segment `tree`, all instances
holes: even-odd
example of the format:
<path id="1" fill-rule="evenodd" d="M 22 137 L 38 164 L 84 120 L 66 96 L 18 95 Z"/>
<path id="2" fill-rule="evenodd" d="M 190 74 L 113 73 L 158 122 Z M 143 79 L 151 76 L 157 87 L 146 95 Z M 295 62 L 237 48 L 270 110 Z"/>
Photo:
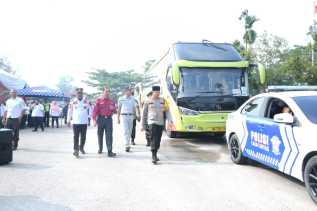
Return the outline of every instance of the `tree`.
<path id="1" fill-rule="evenodd" d="M 88 80 L 86 80 L 82 81 L 87 84 L 87 85 L 98 89 L 99 93 L 103 91 L 105 86 L 108 86 L 111 90 L 111 95 L 114 100 L 117 100 L 120 95 L 122 94 L 122 91 L 125 87 L 129 86 L 129 87 L 133 86 L 137 83 L 143 81 L 143 74 L 137 73 L 133 70 L 129 70 L 120 72 L 108 72 L 107 70 L 103 69 L 95 69 L 94 71 L 86 73 L 88 74 Z"/>
<path id="2" fill-rule="evenodd" d="M 255 18 L 257 17 L 249 15 L 248 10 L 244 10 L 241 14 L 239 18 L 239 20 L 243 20 L 244 22 L 244 26 L 245 32 L 243 38 L 243 39 L 245 42 L 245 48 L 247 52 L 248 50 L 248 45 L 252 45 L 255 41 L 257 36 L 257 33 L 252 28 L 254 23 L 260 19 Z"/>
<path id="3" fill-rule="evenodd" d="M 65 95 L 70 96 L 74 88 L 75 87 L 71 84 L 75 81 L 74 80 L 73 78 L 74 77 L 66 75 L 68 76 L 63 76 L 59 78 L 59 80 L 57 84 L 58 89 L 65 94 Z"/>

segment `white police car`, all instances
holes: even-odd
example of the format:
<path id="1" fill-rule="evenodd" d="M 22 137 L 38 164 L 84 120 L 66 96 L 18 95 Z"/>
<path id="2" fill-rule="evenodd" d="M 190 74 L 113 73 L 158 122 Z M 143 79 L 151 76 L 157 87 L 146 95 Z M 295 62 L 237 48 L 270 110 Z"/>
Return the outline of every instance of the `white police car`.
<path id="1" fill-rule="evenodd" d="M 226 137 L 232 161 L 238 164 L 242 164 L 248 159 L 254 160 L 298 179 L 304 182 L 309 193 L 313 200 L 317 203 L 317 91 L 292 91 L 290 92 L 266 93 L 255 96 L 251 98 L 246 102 L 236 111 L 228 115 L 228 119 L 226 125 Z"/>

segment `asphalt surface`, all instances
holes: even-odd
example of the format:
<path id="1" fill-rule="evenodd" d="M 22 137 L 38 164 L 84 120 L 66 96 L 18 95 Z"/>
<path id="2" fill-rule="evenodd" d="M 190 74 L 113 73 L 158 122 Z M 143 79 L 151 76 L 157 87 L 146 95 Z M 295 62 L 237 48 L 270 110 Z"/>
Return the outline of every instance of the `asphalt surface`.
<path id="1" fill-rule="evenodd" d="M 78 159 L 72 157 L 72 130 L 68 128 L 48 129 L 44 132 L 33 133 L 29 129 L 21 131 L 20 149 L 14 153 L 14 161 L 9 165 L 0 166 L 0 211 L 64 211 L 68 210 L 79 211 L 118 210 L 142 210 L 146 211 L 159 210 L 213 210 L 217 211 L 228 210 L 300 210 L 298 211 L 317 210 L 316 206 L 309 197 L 303 184 L 296 180 L 257 164 L 239 166 L 232 163 L 229 158 L 227 147 L 223 139 L 211 137 L 199 137 L 187 140 L 181 139 L 170 140 L 164 136 L 159 156 L 161 160 L 160 165 L 152 165 L 149 149 L 145 147 L 144 134 L 138 131 L 137 144 L 130 153 L 125 152 L 120 126 L 115 125 L 114 138 L 114 151 L 118 153 L 117 158 L 108 158 L 105 154 L 97 155 L 97 144 L 96 129 L 92 127 L 88 130 L 86 149 L 87 154 Z"/>

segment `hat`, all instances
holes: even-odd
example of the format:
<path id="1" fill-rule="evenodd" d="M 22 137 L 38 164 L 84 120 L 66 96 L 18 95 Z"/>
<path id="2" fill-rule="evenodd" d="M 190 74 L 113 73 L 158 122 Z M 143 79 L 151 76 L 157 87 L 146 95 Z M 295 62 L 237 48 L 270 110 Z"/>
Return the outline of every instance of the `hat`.
<path id="1" fill-rule="evenodd" d="M 82 92 L 83 90 L 83 88 L 76 88 L 76 91 L 79 92 L 79 91 Z"/>
<path id="2" fill-rule="evenodd" d="M 160 91 L 160 86 L 152 86 L 152 91 Z"/>

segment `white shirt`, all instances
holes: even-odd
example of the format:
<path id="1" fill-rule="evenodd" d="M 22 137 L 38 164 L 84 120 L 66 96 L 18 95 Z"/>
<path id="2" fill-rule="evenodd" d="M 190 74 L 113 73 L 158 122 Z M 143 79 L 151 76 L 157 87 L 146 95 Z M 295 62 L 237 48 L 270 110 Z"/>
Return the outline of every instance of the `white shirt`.
<path id="1" fill-rule="evenodd" d="M 13 99 L 11 98 L 6 101 L 7 118 L 20 118 L 22 114 L 22 113 L 25 109 L 25 105 L 24 101 L 20 98 L 16 97 L 18 98 Z"/>
<path id="2" fill-rule="evenodd" d="M 39 105 L 35 105 L 33 108 L 33 110 L 31 116 L 34 117 L 44 117 L 44 106 L 41 104 L 37 104 Z"/>
<path id="3" fill-rule="evenodd" d="M 136 99 L 132 96 L 129 97 L 125 96 L 123 97 L 122 97 L 118 100 L 118 104 L 120 108 L 121 106 L 121 114 L 135 114 L 135 108 L 137 107 L 137 103 Z"/>
<path id="4" fill-rule="evenodd" d="M 72 123 L 73 124 L 88 124 L 89 106 L 90 108 L 90 106 L 87 100 L 82 99 L 82 100 L 77 99 L 79 98 L 75 98 L 70 102 L 68 112 L 68 118 L 67 116 L 68 121 Z"/>
<path id="5" fill-rule="evenodd" d="M 6 106 L 5 108 L 4 104 L 0 104 L 0 117 L 3 117 L 6 110 Z"/>

